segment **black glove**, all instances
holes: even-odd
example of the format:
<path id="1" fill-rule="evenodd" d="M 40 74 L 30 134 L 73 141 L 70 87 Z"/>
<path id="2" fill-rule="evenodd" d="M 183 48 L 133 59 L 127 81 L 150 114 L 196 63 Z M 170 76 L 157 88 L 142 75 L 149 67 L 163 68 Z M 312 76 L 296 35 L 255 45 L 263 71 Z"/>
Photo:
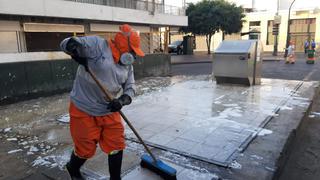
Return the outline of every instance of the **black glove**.
<path id="1" fill-rule="evenodd" d="M 86 58 L 82 57 L 80 57 L 78 52 L 77 49 L 82 46 L 81 42 L 74 37 L 71 37 L 68 41 L 66 45 L 66 51 L 70 53 L 73 60 L 74 60 L 81 65 L 83 65 L 86 71 L 88 71 L 88 63 Z"/>
<path id="2" fill-rule="evenodd" d="M 88 71 L 88 63 L 87 58 L 85 58 L 77 56 L 71 56 L 73 60 L 74 60 L 81 65 L 83 65 L 86 71 Z"/>
<path id="3" fill-rule="evenodd" d="M 124 105 L 128 105 L 131 104 L 132 100 L 130 96 L 126 94 L 121 95 L 118 99 L 114 99 L 109 103 L 109 107 L 107 108 L 109 108 L 111 112 L 116 112 L 121 110 L 121 109 Z"/>
<path id="4" fill-rule="evenodd" d="M 82 46 L 81 42 L 79 42 L 79 40 L 74 37 L 71 37 L 68 41 L 66 45 L 66 50 L 67 52 L 72 54 L 74 56 L 79 56 L 77 50 L 78 47 Z"/>

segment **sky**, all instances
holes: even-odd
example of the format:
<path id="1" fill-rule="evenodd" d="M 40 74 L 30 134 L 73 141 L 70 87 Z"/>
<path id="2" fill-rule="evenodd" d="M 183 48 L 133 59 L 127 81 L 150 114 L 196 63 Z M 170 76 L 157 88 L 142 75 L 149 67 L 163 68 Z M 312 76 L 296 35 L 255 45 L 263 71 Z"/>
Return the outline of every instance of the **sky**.
<path id="1" fill-rule="evenodd" d="M 293 9 L 308 8 L 312 8 L 319 7 L 320 9 L 320 0 L 296 0 L 293 6 Z M 256 9 L 261 10 L 276 10 L 276 8 L 277 0 L 255 0 L 255 3 Z M 165 0 L 165 4 L 176 6 L 180 6 L 181 8 L 183 0 Z M 293 0 L 280 0 L 280 9 L 288 9 L 289 6 L 292 1 Z M 237 2 L 239 5 L 250 6 L 252 5 L 252 0 L 228 0 L 230 1 Z M 192 2 L 194 3 L 199 1 L 201 0 L 186 0 L 186 3 Z"/>

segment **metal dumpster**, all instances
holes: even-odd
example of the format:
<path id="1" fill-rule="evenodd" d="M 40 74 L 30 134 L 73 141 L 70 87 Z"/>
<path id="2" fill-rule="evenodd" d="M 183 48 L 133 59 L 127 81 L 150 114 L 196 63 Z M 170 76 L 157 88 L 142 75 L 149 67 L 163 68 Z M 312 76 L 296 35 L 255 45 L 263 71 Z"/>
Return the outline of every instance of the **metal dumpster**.
<path id="1" fill-rule="evenodd" d="M 217 84 L 226 83 L 240 84 L 249 85 L 257 85 L 261 83 L 261 64 L 262 46 L 259 40 L 226 40 L 221 42 L 219 46 L 213 55 L 213 74 L 216 79 Z"/>

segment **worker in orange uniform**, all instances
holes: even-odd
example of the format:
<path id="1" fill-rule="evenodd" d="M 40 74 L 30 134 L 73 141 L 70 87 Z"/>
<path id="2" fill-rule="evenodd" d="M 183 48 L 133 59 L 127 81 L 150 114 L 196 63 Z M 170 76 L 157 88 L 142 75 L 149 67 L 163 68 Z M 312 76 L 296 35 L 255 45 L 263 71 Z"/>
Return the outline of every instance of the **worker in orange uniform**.
<path id="1" fill-rule="evenodd" d="M 293 41 L 290 41 L 289 47 L 287 48 L 288 54 L 286 61 L 286 64 L 290 64 L 288 63 L 294 64 L 295 62 L 295 45 Z"/>
<path id="2" fill-rule="evenodd" d="M 73 37 L 64 39 L 60 45 L 62 50 L 71 56 L 79 65 L 74 83 L 73 88 L 70 94 L 70 105 L 69 109 L 70 119 L 70 130 L 74 145 L 74 150 L 69 161 L 66 166 L 66 168 L 72 179 L 84 179 L 80 171 L 80 167 L 90 158 L 95 154 L 97 144 L 99 144 L 102 151 L 108 154 L 108 160 L 110 176 L 111 180 L 121 180 L 121 168 L 123 153 L 125 147 L 124 130 L 124 126 L 120 115 L 118 111 L 124 106 L 130 104 L 135 93 L 133 68 L 132 64 L 135 60 L 137 56 L 145 56 L 140 47 L 140 37 L 138 33 L 132 29 L 128 24 L 120 26 L 120 31 L 115 36 L 114 41 L 110 40 L 106 40 L 98 36 Z M 104 95 L 87 71 L 88 67 L 94 73 L 101 82 L 115 98 L 111 101 L 106 100 Z"/>

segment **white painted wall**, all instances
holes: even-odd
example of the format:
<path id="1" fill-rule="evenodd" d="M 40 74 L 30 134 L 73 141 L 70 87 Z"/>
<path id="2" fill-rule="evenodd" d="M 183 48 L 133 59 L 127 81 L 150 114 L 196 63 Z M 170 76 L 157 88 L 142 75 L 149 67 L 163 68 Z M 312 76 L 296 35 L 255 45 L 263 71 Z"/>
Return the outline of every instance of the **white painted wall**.
<path id="1" fill-rule="evenodd" d="M 0 53 L 10 53 L 19 52 L 18 41 L 18 35 L 17 33 L 21 30 L 20 25 L 18 21 L 0 21 Z"/>
<path id="2" fill-rule="evenodd" d="M 16 62 L 28 62 L 33 61 L 52 60 L 71 59 L 71 57 L 63 52 L 28 52 L 26 53 L 0 53 L 0 65 L 1 63 Z"/>
<path id="3" fill-rule="evenodd" d="M 17 40 L 17 32 L 1 32 L 0 30 L 0 53 L 10 53 L 19 52 Z"/>
<path id="4" fill-rule="evenodd" d="M 95 32 L 119 32 L 119 25 L 108 24 L 104 24 L 90 23 L 90 31 Z M 141 33 L 149 33 L 151 28 L 148 26 L 131 26 L 134 30 L 139 31 Z"/>
<path id="5" fill-rule="evenodd" d="M 61 0 L 0 0 L 0 14 L 20 15 L 33 16 L 57 17 L 66 18 L 81 19 L 100 20 L 122 22 L 134 23 L 149 24 L 158 25 L 181 26 L 187 26 L 187 16 L 177 16 L 165 14 L 158 14 L 152 15 L 147 11 L 136 10 L 132 9 L 120 8 L 108 6 L 90 4 L 73 2 Z"/>

